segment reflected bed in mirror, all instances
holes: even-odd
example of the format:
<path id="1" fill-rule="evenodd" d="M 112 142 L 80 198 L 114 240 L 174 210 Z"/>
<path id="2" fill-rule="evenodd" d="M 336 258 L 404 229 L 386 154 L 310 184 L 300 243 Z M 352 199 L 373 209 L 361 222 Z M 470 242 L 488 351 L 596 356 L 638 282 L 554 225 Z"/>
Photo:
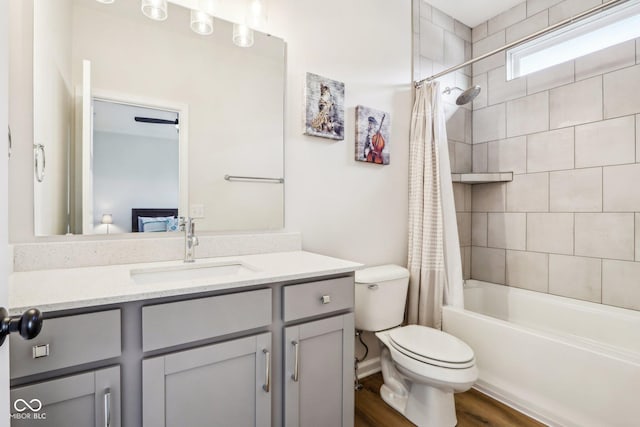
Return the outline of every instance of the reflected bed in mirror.
<path id="1" fill-rule="evenodd" d="M 233 23 L 214 18 L 214 33 L 206 36 L 194 33 L 189 27 L 189 9 L 170 3 L 168 19 L 159 23 L 142 15 L 137 1 L 120 1 L 106 5 L 93 0 L 34 0 L 34 146 L 43 146 L 34 151 L 34 227 L 36 235 L 97 234 L 135 232 L 131 209 L 177 209 L 177 216 L 197 216 L 198 229 L 202 231 L 274 230 L 283 228 L 284 193 L 281 180 L 232 182 L 224 179 L 225 175 L 281 178 L 283 174 L 283 133 L 285 42 L 281 39 L 255 31 L 253 47 L 241 48 L 232 43 Z M 112 223 L 103 223 L 104 214 L 110 214 Z M 135 121 L 135 116 L 159 120 Z M 139 133 L 146 127 L 150 134 Z"/>

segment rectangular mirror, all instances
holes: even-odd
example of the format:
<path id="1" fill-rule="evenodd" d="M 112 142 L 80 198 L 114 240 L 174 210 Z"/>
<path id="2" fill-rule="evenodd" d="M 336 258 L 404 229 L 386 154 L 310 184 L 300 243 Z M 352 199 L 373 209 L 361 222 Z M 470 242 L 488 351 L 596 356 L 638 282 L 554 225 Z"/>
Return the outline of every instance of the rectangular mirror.
<path id="1" fill-rule="evenodd" d="M 232 42 L 234 24 L 214 17 L 212 35 L 200 35 L 190 29 L 190 9 L 169 2 L 167 20 L 155 21 L 142 14 L 139 0 L 120 0 L 108 5 L 94 0 L 33 0 L 34 96 L 34 198 L 35 235 L 92 234 L 175 231 L 175 216 L 195 216 L 198 230 L 215 231 L 271 230 L 284 228 L 283 154 L 285 50 L 284 40 L 254 31 L 252 47 L 239 47 Z"/>

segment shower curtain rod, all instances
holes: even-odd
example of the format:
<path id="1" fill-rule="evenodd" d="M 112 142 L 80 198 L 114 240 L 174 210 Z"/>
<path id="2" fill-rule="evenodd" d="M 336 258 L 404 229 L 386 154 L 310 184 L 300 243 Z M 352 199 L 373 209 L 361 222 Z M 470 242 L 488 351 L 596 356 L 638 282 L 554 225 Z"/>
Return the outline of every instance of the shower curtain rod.
<path id="1" fill-rule="evenodd" d="M 609 8 L 619 3 L 623 3 L 629 0 L 611 0 L 599 5 L 591 8 L 570 18 L 564 20 L 529 35 L 507 44 L 494 50 L 460 64 L 449 68 L 443 71 L 421 80 L 414 82 L 415 88 L 419 87 L 422 83 L 430 81 L 442 76 L 470 65 L 493 55 L 521 44 L 533 39 L 537 38 L 554 30 L 567 25 L 594 13 Z"/>

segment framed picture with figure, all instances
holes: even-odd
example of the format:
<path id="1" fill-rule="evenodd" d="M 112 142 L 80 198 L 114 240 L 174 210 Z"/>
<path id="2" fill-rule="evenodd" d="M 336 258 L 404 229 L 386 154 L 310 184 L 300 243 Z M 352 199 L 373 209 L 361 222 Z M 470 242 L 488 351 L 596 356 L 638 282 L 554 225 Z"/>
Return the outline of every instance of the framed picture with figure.
<path id="1" fill-rule="evenodd" d="M 344 99 L 345 87 L 344 83 L 340 82 L 311 73 L 306 73 L 305 96 L 304 134 L 336 140 L 344 140 Z"/>
<path id="2" fill-rule="evenodd" d="M 356 129 L 355 160 L 382 165 L 388 165 L 390 162 L 390 148 L 389 143 L 391 124 L 389 113 L 358 105 L 356 108 Z"/>

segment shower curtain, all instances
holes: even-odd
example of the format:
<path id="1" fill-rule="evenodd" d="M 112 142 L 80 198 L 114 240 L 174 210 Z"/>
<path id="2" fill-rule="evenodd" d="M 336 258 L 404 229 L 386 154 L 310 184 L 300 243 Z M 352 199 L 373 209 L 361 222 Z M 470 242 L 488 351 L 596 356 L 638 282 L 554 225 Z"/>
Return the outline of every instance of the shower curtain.
<path id="1" fill-rule="evenodd" d="M 442 104 L 440 86 L 438 82 L 423 83 L 416 91 L 416 98 L 412 116 L 410 143 L 409 222 L 408 266 L 410 273 L 410 279 L 408 299 L 408 322 L 441 329 L 442 304 L 463 307 L 463 279 L 455 208 L 454 203 L 444 109 Z"/>

